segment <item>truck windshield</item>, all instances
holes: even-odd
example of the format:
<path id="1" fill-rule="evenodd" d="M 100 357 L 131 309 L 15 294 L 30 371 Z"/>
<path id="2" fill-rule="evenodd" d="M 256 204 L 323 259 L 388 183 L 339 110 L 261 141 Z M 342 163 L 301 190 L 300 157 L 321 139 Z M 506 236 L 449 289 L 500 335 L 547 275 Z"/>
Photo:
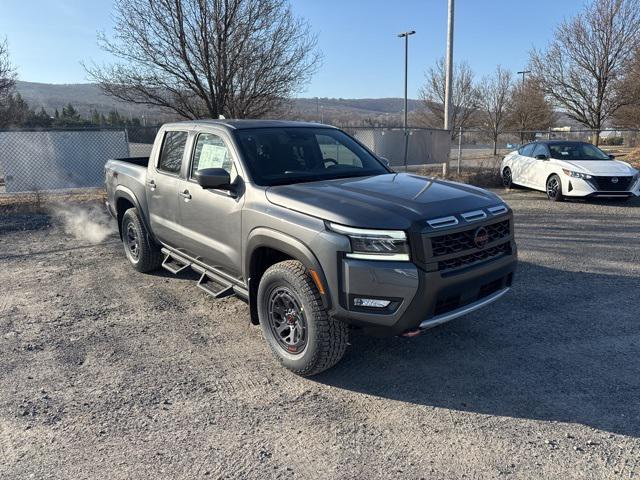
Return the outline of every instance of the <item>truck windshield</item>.
<path id="1" fill-rule="evenodd" d="M 267 128 L 245 129 L 236 131 L 236 136 L 248 168 L 255 183 L 259 185 L 267 186 L 329 179 L 384 174 L 390 172 L 366 150 L 342 131 L 328 128 L 292 127 L 290 128 Z"/>

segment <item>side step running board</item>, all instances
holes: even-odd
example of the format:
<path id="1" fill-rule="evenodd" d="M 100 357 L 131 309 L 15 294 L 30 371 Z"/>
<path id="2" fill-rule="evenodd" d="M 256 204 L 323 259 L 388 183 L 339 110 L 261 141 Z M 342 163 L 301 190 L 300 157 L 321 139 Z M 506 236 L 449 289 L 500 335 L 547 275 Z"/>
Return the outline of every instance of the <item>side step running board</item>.
<path id="1" fill-rule="evenodd" d="M 248 290 L 219 274 L 206 269 L 194 262 L 166 248 L 162 248 L 161 251 L 165 256 L 162 267 L 174 274 L 178 273 L 189 267 L 201 276 L 196 286 L 213 297 L 218 299 L 233 295 L 237 295 L 247 300 L 249 296 Z"/>
<path id="2" fill-rule="evenodd" d="M 233 285 L 221 277 L 209 272 L 202 272 L 202 273 L 197 285 L 201 290 L 217 299 L 223 298 L 234 294 L 234 290 Z"/>
<path id="3" fill-rule="evenodd" d="M 189 261 L 178 256 L 172 253 L 165 249 L 162 249 L 161 252 L 166 255 L 161 266 L 170 272 L 176 274 L 187 268 L 191 265 Z"/>

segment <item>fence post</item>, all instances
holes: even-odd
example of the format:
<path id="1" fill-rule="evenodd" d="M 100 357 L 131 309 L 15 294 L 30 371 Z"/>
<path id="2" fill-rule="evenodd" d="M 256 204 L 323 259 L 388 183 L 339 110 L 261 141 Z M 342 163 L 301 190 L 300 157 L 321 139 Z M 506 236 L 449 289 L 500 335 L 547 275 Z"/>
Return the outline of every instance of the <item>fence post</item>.
<path id="1" fill-rule="evenodd" d="M 125 125 L 124 129 L 125 139 L 127 147 L 128 156 L 131 156 L 129 137 L 129 134 L 128 129 Z"/>
<path id="2" fill-rule="evenodd" d="M 407 161 L 408 153 L 409 133 L 407 128 L 405 124 L 404 133 L 404 162 L 403 160 L 405 174 L 406 173 L 408 172 L 408 166 Z"/>
<path id="3" fill-rule="evenodd" d="M 462 126 L 460 126 L 459 131 L 458 147 L 457 164 L 457 174 L 460 175 L 461 167 L 461 153 L 462 137 L 463 133 Z"/>
<path id="4" fill-rule="evenodd" d="M 551 131 L 552 131 L 551 127 L 548 127 L 548 129 L 547 140 L 551 140 Z"/>

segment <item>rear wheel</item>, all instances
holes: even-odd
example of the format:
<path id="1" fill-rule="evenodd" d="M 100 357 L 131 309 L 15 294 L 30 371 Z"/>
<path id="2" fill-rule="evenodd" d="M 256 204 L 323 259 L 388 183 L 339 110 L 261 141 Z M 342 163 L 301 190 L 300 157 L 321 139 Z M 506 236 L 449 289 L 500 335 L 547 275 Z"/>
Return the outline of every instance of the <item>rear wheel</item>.
<path id="1" fill-rule="evenodd" d="M 505 167 L 502 173 L 502 182 L 504 187 L 508 189 L 512 188 L 512 173 L 509 167 Z"/>
<path id="2" fill-rule="evenodd" d="M 562 193 L 562 188 L 561 181 L 559 175 L 553 174 L 547 179 L 546 186 L 546 190 L 548 198 L 552 201 L 558 202 L 564 200 Z"/>
<path id="3" fill-rule="evenodd" d="M 262 332 L 273 353 L 282 365 L 298 375 L 309 376 L 319 373 L 335 365 L 343 356 L 346 350 L 348 339 L 348 326 L 328 316 L 316 287 L 302 263 L 292 260 L 287 260 L 271 266 L 263 275 L 258 286 L 258 311 Z"/>
<path id="4" fill-rule="evenodd" d="M 133 267 L 140 272 L 149 272 L 158 269 L 162 262 L 162 258 L 160 250 L 150 239 L 144 224 L 136 208 L 130 208 L 124 213 L 121 225 L 122 239 L 126 256 Z"/>

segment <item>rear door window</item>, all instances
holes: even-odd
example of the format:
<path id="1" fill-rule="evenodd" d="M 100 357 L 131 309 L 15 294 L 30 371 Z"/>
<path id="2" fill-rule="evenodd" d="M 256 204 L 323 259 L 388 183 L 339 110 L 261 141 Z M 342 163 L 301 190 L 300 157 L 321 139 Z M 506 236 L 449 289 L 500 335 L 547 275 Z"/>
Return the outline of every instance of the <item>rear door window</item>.
<path id="1" fill-rule="evenodd" d="M 535 157 L 538 155 L 544 155 L 548 157 L 548 152 L 547 148 L 545 144 L 539 143 L 535 148 L 532 155 L 531 156 Z"/>
<path id="2" fill-rule="evenodd" d="M 535 143 L 530 143 L 520 148 L 519 153 L 520 155 L 528 157 L 532 157 L 533 155 L 533 151 L 536 145 Z"/>
<path id="3" fill-rule="evenodd" d="M 188 134 L 182 131 L 167 131 L 164 137 L 157 169 L 163 172 L 177 175 L 180 171 Z"/>

